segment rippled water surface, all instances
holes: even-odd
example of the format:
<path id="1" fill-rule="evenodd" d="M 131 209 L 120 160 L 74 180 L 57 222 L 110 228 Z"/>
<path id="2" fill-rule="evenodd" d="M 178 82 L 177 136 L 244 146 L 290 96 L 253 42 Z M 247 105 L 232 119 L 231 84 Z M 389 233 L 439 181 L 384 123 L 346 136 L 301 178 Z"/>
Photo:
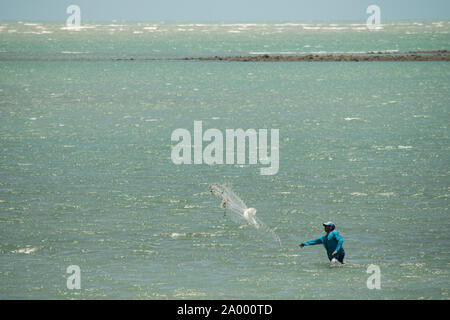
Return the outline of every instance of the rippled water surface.
<path id="1" fill-rule="evenodd" d="M 300 52 L 366 52 L 372 50 L 424 50 L 449 49 L 448 21 L 390 23 L 374 33 L 357 24 L 184 24 L 89 24 L 79 31 L 64 30 L 64 26 L 44 23 L 0 23 L 0 297 L 4 299 L 29 298 L 60 299 L 73 298 L 96 299 L 394 299 L 449 299 L 449 177 L 449 139 L 450 67 L 449 62 L 287 63 L 251 63 L 144 60 L 148 58 Z M 194 120 L 202 120 L 203 129 L 279 129 L 279 172 L 275 175 L 259 175 L 263 164 L 175 165 L 171 159 L 171 133 L 179 127 L 193 132 Z M 210 183 L 228 183 L 257 214 L 281 238 L 282 248 L 274 239 L 249 226 L 230 221 L 208 189 Z M 332 219 L 344 240 L 346 265 L 330 266 L 323 246 L 297 248 L 299 243 L 322 235 L 322 223 Z M 373 263 L 381 268 L 381 290 L 368 290 L 366 270 Z M 81 290 L 68 290 L 66 268 L 77 264 L 81 271 Z M 136 61 L 114 59 L 135 57 Z"/>

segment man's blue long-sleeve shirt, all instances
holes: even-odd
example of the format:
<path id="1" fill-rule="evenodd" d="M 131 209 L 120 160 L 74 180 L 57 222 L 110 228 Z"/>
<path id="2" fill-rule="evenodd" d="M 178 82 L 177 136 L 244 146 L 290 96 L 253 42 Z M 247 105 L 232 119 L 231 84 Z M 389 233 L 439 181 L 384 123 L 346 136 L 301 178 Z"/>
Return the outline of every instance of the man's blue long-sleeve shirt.
<path id="1" fill-rule="evenodd" d="M 325 248 L 327 252 L 328 257 L 331 261 L 332 258 L 337 258 L 344 254 L 345 254 L 343 247 L 342 248 L 343 241 L 342 237 L 339 235 L 337 231 L 333 230 L 327 235 L 329 236 L 323 235 L 316 239 L 308 241 L 302 243 L 304 246 L 322 244 Z M 336 250 L 337 254 L 333 256 L 332 253 Z"/>

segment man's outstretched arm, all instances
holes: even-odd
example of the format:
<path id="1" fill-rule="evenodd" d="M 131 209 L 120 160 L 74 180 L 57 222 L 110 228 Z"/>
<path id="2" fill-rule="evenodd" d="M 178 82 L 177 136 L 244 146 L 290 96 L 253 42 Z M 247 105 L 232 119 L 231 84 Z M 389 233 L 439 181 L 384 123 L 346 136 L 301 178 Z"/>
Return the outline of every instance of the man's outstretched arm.
<path id="1" fill-rule="evenodd" d="M 322 237 L 319 237 L 319 238 L 312 240 L 304 242 L 298 245 L 302 248 L 305 246 L 313 245 L 322 244 Z"/>

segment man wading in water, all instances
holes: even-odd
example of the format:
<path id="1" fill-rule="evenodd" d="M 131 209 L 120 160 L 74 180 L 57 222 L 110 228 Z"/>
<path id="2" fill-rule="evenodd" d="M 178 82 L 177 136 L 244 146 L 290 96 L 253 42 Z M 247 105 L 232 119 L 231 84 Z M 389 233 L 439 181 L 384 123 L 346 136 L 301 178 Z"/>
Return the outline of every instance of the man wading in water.
<path id="1" fill-rule="evenodd" d="M 300 243 L 299 245 L 302 249 L 304 246 L 322 244 L 325 248 L 327 252 L 328 257 L 331 262 L 339 261 L 342 265 L 344 261 L 345 252 L 342 246 L 343 240 L 335 229 L 335 224 L 331 221 L 323 224 L 326 234 L 316 239 Z"/>

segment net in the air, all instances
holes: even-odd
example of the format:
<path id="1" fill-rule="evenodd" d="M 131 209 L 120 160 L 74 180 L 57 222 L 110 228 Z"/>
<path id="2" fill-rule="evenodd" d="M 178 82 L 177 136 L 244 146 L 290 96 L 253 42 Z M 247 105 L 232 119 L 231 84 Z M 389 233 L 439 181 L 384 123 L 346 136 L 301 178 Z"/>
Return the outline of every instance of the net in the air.
<path id="1" fill-rule="evenodd" d="M 275 232 L 266 226 L 256 215 L 257 210 L 254 208 L 248 208 L 242 199 L 233 192 L 231 188 L 226 186 L 220 185 L 210 185 L 209 188 L 211 193 L 221 198 L 221 207 L 226 210 L 226 214 L 229 218 L 235 222 L 240 223 L 246 223 L 250 225 L 259 230 L 267 232 L 273 235 L 278 242 L 281 248 L 281 243 L 280 239 Z"/>

